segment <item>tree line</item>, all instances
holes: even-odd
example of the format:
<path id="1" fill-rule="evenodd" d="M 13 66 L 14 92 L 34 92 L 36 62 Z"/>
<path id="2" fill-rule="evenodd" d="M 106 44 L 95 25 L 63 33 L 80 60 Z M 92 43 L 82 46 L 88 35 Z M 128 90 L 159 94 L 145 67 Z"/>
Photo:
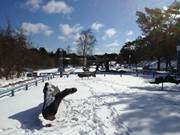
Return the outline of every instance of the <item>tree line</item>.
<path id="1" fill-rule="evenodd" d="M 145 8 L 145 11 L 138 11 L 136 12 L 137 18 L 137 22 L 142 32 L 143 36 L 138 37 L 136 40 L 129 42 L 125 43 L 125 44 L 120 51 L 120 57 L 122 61 L 126 61 L 127 63 L 131 62 L 131 63 L 135 64 L 139 63 L 143 61 L 148 61 L 157 60 L 157 69 L 160 70 L 161 61 L 164 60 L 166 64 L 166 70 L 171 67 L 171 61 L 175 59 L 176 59 L 176 47 L 180 42 L 180 1 L 175 1 L 169 6 L 165 9 L 156 8 L 152 9 L 148 8 Z"/>
<path id="2" fill-rule="evenodd" d="M 96 42 L 95 38 L 89 30 L 82 32 L 80 37 L 77 42 L 79 53 L 80 51 L 81 56 L 74 53 L 68 53 L 70 48 L 66 51 L 62 49 L 58 48 L 55 52 L 48 52 L 44 47 L 37 48 L 33 47 L 26 37 L 21 29 L 15 29 L 8 23 L 7 27 L 1 28 L 0 26 L 0 78 L 4 77 L 7 79 L 11 78 L 15 76 L 20 77 L 23 72 L 29 69 L 35 70 L 40 69 L 45 69 L 49 68 L 58 67 L 60 63 L 60 57 L 68 58 L 70 59 L 63 59 L 63 66 L 69 65 L 78 66 L 84 65 L 86 57 L 90 57 L 87 59 L 95 59 L 86 64 L 92 65 L 94 62 L 98 65 L 104 65 L 107 71 L 109 70 L 109 61 L 114 60 L 120 63 L 126 63 L 137 64 L 146 61 L 150 61 L 157 60 L 157 69 L 160 70 L 161 61 L 164 60 L 166 61 L 166 69 L 171 68 L 171 61 L 176 59 L 176 47 L 180 42 L 180 1 L 175 1 L 166 9 L 154 8 L 156 9 L 145 8 L 144 12 L 140 11 L 136 11 L 137 18 L 137 22 L 142 32 L 143 36 L 138 37 L 136 40 L 129 42 L 125 43 L 121 50 L 119 55 L 114 54 L 110 55 L 106 54 L 98 56 L 94 55 L 94 56 L 89 55 L 92 51 L 91 46 Z M 86 41 L 91 41 L 90 43 Z M 97 58 L 92 58 L 95 56 Z"/>
<path id="3" fill-rule="evenodd" d="M 33 47 L 32 43 L 28 40 L 26 36 L 24 35 L 22 30 L 13 28 L 9 23 L 8 23 L 7 27 L 1 28 L 0 29 L 0 78 L 4 77 L 8 79 L 16 77 L 20 77 L 25 71 L 31 71 L 40 69 L 44 69 L 58 67 L 59 65 L 61 54 L 64 58 L 68 57 L 72 60 L 70 61 L 65 59 L 63 60 L 64 66 L 70 64 L 74 66 L 82 64 L 79 60 L 80 55 L 79 57 L 75 54 L 71 53 L 72 54 L 67 54 L 65 50 L 59 48 L 54 52 L 49 52 L 44 48 L 43 47 L 37 48 Z"/>

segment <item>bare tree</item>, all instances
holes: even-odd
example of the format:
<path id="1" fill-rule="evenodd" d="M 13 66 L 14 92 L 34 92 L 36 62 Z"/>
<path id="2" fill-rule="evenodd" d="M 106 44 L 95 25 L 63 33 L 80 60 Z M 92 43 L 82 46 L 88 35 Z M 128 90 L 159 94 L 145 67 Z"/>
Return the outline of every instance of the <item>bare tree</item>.
<path id="1" fill-rule="evenodd" d="M 81 56 L 82 54 L 84 58 L 83 61 L 85 67 L 87 63 L 87 57 L 86 59 L 87 55 L 92 55 L 94 46 L 96 42 L 96 39 L 91 30 L 92 29 L 87 29 L 89 30 L 85 30 L 81 32 L 79 37 L 77 41 L 75 42 L 77 42 L 78 52 Z"/>

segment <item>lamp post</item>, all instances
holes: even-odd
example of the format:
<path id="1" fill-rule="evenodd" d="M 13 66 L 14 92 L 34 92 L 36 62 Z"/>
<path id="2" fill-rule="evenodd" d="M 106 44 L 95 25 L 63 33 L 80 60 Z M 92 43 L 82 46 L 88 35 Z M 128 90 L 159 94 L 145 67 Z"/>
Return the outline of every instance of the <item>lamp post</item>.
<path id="1" fill-rule="evenodd" d="M 178 44 L 176 49 L 177 51 L 177 72 L 180 73 L 180 44 Z"/>

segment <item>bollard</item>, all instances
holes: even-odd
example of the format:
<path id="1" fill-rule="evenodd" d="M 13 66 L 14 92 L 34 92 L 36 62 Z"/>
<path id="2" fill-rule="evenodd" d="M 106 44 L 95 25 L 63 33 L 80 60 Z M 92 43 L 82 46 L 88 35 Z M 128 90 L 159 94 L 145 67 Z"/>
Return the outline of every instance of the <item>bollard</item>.
<path id="1" fill-rule="evenodd" d="M 26 83 L 25 88 L 25 90 L 28 90 L 28 85 Z"/>
<path id="2" fill-rule="evenodd" d="M 43 76 L 42 81 L 43 83 L 45 81 Z"/>
<path id="3" fill-rule="evenodd" d="M 14 90 L 12 90 L 11 93 L 12 96 L 16 95 L 14 94 Z"/>
<path id="4" fill-rule="evenodd" d="M 36 87 L 38 84 L 36 80 L 35 83 Z"/>

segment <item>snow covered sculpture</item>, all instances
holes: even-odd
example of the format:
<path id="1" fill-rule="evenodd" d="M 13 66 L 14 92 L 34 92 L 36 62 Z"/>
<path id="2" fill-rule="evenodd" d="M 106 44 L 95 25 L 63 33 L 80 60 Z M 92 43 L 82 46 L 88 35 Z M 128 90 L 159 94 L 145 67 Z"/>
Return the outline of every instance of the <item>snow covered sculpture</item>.
<path id="1" fill-rule="evenodd" d="M 72 88 L 66 89 L 61 92 L 60 92 L 59 88 L 51 84 L 47 83 L 46 82 L 43 90 L 44 96 L 44 102 L 42 112 L 43 117 L 47 120 L 51 120 L 51 121 L 55 119 L 55 114 L 56 114 L 59 107 L 59 105 L 63 98 L 68 95 L 76 92 L 77 90 L 76 88 Z"/>

